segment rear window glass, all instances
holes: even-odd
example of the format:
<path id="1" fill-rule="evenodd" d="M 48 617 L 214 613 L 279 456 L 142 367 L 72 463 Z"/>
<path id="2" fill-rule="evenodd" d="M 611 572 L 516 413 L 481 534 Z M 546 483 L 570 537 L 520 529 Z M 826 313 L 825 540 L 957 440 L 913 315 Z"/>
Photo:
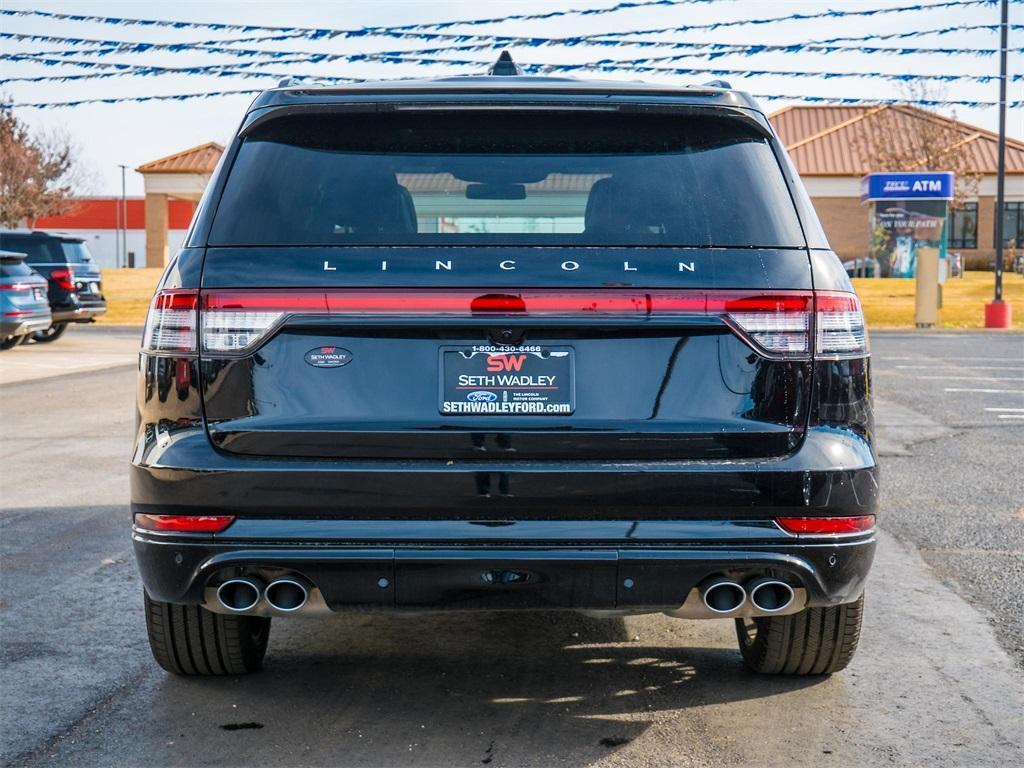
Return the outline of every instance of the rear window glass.
<path id="1" fill-rule="evenodd" d="M 75 263 L 85 263 L 89 264 L 93 263 L 93 259 L 87 247 L 83 242 L 73 241 L 61 241 L 61 249 L 68 262 Z"/>
<path id="2" fill-rule="evenodd" d="M 0 276 L 5 277 L 25 277 L 33 274 L 31 268 L 26 265 L 23 259 L 4 258 L 0 256 Z"/>
<path id="3" fill-rule="evenodd" d="M 58 241 L 47 238 L 12 235 L 1 235 L 0 240 L 0 248 L 26 254 L 26 261 L 30 264 L 41 265 L 64 264 L 66 261 Z"/>
<path id="4" fill-rule="evenodd" d="M 351 245 L 384 244 L 463 245 L 635 245 L 803 247 L 804 239 L 781 171 L 768 141 L 738 122 L 717 119 L 594 113 L 468 113 L 307 116 L 276 119 L 245 139 L 234 162 L 210 234 L 211 245 Z"/>

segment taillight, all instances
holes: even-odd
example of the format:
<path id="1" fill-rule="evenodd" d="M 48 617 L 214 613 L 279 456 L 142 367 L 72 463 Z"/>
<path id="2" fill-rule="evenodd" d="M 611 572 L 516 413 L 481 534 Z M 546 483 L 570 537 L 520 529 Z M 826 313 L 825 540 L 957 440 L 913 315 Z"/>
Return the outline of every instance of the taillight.
<path id="1" fill-rule="evenodd" d="M 859 300 L 855 294 L 819 291 L 815 293 L 816 329 L 816 353 L 817 357 L 836 358 L 859 357 L 867 356 L 868 351 L 868 341 L 865 321 Z"/>
<path id="2" fill-rule="evenodd" d="M 149 352 L 167 354 L 194 354 L 197 350 L 197 317 L 198 291 L 189 289 L 171 289 L 157 292 L 152 301 L 147 318 L 143 340 L 143 349 Z"/>
<path id="3" fill-rule="evenodd" d="M 806 355 L 810 349 L 810 310 L 812 298 L 809 293 L 779 294 L 748 295 L 714 294 L 709 296 L 708 312 L 724 315 L 755 342 L 769 352 L 779 354 Z"/>
<path id="4" fill-rule="evenodd" d="M 859 516 L 829 517 L 776 517 L 777 524 L 786 532 L 797 535 L 850 535 L 870 532 L 874 527 L 875 515 L 863 515 Z"/>
<path id="5" fill-rule="evenodd" d="M 76 289 L 74 283 L 74 277 L 73 272 L 69 269 L 64 268 L 54 270 L 49 274 L 49 279 L 57 284 L 60 288 L 73 293 Z"/>
<path id="6" fill-rule="evenodd" d="M 223 531 L 233 523 L 235 517 L 231 515 L 175 515 L 145 514 L 139 513 L 134 516 L 136 526 L 142 529 L 167 532 L 216 533 Z"/>
<path id="7" fill-rule="evenodd" d="M 813 350 L 825 357 L 853 357 L 867 353 L 863 319 L 855 295 L 804 291 L 725 291 L 679 290 L 650 291 L 606 289 L 592 290 L 535 289 L 485 292 L 473 289 L 429 289 L 383 290 L 374 289 L 228 290 L 203 291 L 201 300 L 202 350 L 214 354 L 236 354 L 250 352 L 290 315 L 410 317 L 414 316 L 467 317 L 487 315 L 559 317 L 608 316 L 637 319 L 682 316 L 719 316 L 756 348 L 771 356 L 807 358 Z M 811 338 L 816 332 L 817 344 Z"/>

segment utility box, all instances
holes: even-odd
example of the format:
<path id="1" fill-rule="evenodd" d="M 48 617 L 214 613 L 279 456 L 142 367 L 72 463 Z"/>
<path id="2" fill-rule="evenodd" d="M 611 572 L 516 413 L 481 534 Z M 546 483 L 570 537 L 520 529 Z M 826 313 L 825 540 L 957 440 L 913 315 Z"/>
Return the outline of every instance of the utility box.
<path id="1" fill-rule="evenodd" d="M 932 247 L 919 247 L 916 253 L 916 282 L 915 323 L 918 328 L 931 328 L 939 325 L 942 300 L 942 286 L 940 280 L 940 249 Z"/>

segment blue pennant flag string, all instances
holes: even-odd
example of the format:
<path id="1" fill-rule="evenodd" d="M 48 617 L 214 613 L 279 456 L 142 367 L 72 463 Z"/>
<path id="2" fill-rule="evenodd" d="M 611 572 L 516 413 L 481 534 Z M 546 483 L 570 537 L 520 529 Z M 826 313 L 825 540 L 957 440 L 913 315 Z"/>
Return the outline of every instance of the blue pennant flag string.
<path id="1" fill-rule="evenodd" d="M 653 58 L 648 60 L 605 60 L 574 64 L 520 63 L 525 71 L 535 74 L 563 73 L 587 71 L 608 72 L 624 72 L 725 77 L 770 77 L 835 79 L 879 79 L 896 82 L 926 81 L 990 83 L 999 79 L 998 75 L 891 73 L 866 71 L 846 72 L 655 66 L 645 62 L 659 60 Z M 66 82 L 127 76 L 192 75 L 251 78 L 294 78 L 318 80 L 325 82 L 355 82 L 355 78 L 252 70 L 268 62 L 254 61 L 231 64 L 200 65 L 188 67 L 167 67 L 36 56 L 31 54 L 0 54 L 0 60 L 37 63 L 47 66 L 71 65 L 88 69 L 115 70 L 82 74 L 63 74 L 0 78 L 0 84 L 19 82 Z M 394 64 L 468 66 L 478 67 L 485 63 L 477 61 L 393 55 L 376 60 L 381 63 Z M 289 60 L 275 60 L 274 64 L 305 64 L 323 61 L 303 57 Z M 1011 80 L 1015 82 L 1024 79 L 1024 75 L 1012 75 Z"/>
<path id="2" fill-rule="evenodd" d="M 45 109 L 75 107 L 90 104 L 140 103 L 156 101 L 181 101 L 239 95 L 254 95 L 262 92 L 261 88 L 232 90 L 182 94 L 167 94 L 117 97 L 99 97 L 67 101 L 8 103 L 0 104 L 0 109 L 23 108 Z M 971 100 L 895 99 L 868 99 L 852 97 L 764 94 L 751 94 L 756 98 L 768 101 L 784 100 L 793 102 L 872 106 L 877 105 L 911 105 L 943 107 L 986 108 L 996 106 L 996 102 Z M 1015 101 L 1007 104 L 1008 108 L 1017 109 L 1024 106 L 1024 101 Z"/>
<path id="3" fill-rule="evenodd" d="M 192 22 L 59 13 L 36 10 L 0 8 L 0 15 L 15 16 L 35 16 L 67 21 L 110 24 L 124 26 L 153 26 L 180 29 L 206 28 L 221 31 L 236 31 L 249 32 L 264 31 L 302 36 L 311 39 L 334 38 L 348 38 L 380 36 L 396 38 L 449 39 L 459 42 L 491 36 L 430 32 L 429 28 L 440 26 L 436 24 L 407 25 L 394 27 L 367 27 L 347 30 L 341 29 L 269 26 L 207 22 Z M 760 25 L 827 18 L 870 17 L 885 14 L 916 12 L 957 7 L 958 8 L 983 5 L 993 6 L 998 0 L 944 0 L 944 2 L 854 10 L 829 10 L 812 13 L 794 13 L 786 16 L 720 21 L 702 24 L 692 24 L 633 31 L 627 34 L 648 34 L 716 29 L 749 25 Z M 607 37 L 609 32 L 578 36 L 580 40 Z M 482 23 L 497 23 L 494 18 L 484 22 L 462 21 L 457 25 L 466 26 Z M 440 23 L 447 28 L 457 26 L 455 22 Z M 1009 0 L 1013 3 L 1020 3 L 1024 0 Z"/>
<path id="4" fill-rule="evenodd" d="M 579 45 L 580 38 L 543 38 L 499 37 L 488 43 L 441 46 L 411 50 L 348 54 L 334 54 L 306 51 L 275 51 L 218 45 L 219 40 L 187 43 L 164 43 L 121 41 L 6 32 L 0 32 L 0 39 L 99 46 L 87 51 L 81 50 L 35 52 L 27 55 L 44 56 L 89 54 L 100 56 L 115 53 L 143 53 L 155 50 L 177 52 L 190 51 L 258 58 L 269 61 L 307 56 L 312 61 L 375 61 L 397 56 L 422 55 L 491 50 L 502 46 Z M 929 54 L 987 56 L 997 53 L 997 49 L 857 46 L 812 43 L 766 44 L 743 44 L 711 42 L 598 41 L 590 41 L 606 47 L 631 46 L 669 50 L 695 50 L 699 52 L 660 57 L 656 60 L 668 61 L 686 58 L 719 58 L 733 54 L 754 55 L 771 52 L 792 53 L 812 52 L 825 54 L 839 52 L 899 55 L 925 55 Z M 618 60 L 622 63 L 651 61 L 656 59 L 643 58 Z M 273 40 L 293 40 L 292 36 L 273 36 Z"/>

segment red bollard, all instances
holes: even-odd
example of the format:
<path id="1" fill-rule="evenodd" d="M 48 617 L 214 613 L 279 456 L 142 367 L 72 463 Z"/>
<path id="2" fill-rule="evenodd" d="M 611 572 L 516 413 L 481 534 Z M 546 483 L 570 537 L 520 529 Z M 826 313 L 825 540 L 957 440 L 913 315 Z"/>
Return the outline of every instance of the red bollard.
<path id="1" fill-rule="evenodd" d="M 1011 329 L 1012 309 L 1009 303 L 1002 301 L 987 303 L 985 306 L 985 328 Z"/>

